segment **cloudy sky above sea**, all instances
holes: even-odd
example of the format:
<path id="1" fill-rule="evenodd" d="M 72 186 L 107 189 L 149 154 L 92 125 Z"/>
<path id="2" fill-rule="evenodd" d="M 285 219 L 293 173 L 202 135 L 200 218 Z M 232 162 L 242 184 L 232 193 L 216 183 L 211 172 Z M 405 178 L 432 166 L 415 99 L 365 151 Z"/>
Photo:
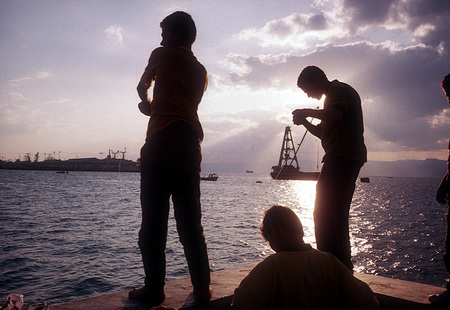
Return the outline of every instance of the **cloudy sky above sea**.
<path id="1" fill-rule="evenodd" d="M 365 127 L 365 138 L 371 160 L 392 161 L 406 159 L 447 158 L 450 108 L 440 87 L 441 79 L 450 72 L 450 0 L 379 0 L 254 1 L 238 0 L 216 1 L 199 0 L 185 1 L 55 1 L 24 1 L 2 0 L 0 6 L 0 159 L 18 159 L 28 153 L 53 154 L 56 158 L 101 157 L 100 153 L 127 149 L 126 157 L 135 160 L 144 141 L 148 118 L 137 110 L 138 97 L 135 89 L 151 52 L 161 42 L 159 22 L 167 15 L 180 9 L 191 14 L 196 22 L 198 35 L 192 50 L 209 72 L 209 85 L 199 108 L 199 114 L 205 133 L 203 148 L 205 163 L 220 162 L 230 163 L 247 161 L 262 167 L 277 163 L 285 126 L 291 125 L 295 142 L 300 142 L 305 128 L 292 125 L 291 111 L 297 108 L 322 106 L 323 102 L 308 98 L 296 85 L 297 76 L 304 67 L 313 64 L 322 68 L 331 80 L 336 79 L 350 84 L 358 91 L 362 99 Z M 317 142 L 310 136 L 306 136 L 303 157 L 317 158 Z"/>

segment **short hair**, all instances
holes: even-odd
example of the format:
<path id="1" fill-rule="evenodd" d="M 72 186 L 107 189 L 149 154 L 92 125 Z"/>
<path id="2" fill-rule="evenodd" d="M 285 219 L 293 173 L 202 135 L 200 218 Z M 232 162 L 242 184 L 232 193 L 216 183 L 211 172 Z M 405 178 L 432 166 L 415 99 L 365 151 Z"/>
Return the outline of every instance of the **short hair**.
<path id="1" fill-rule="evenodd" d="M 175 33 L 178 29 L 181 32 L 182 36 L 180 44 L 191 46 L 194 42 L 196 38 L 196 33 L 197 35 L 195 23 L 192 18 L 188 13 L 180 11 L 176 11 L 165 18 L 163 20 L 160 24 L 160 27 L 164 27 L 168 29 L 171 33 Z"/>
<path id="2" fill-rule="evenodd" d="M 274 205 L 266 211 L 260 228 L 263 237 L 267 242 L 271 234 L 270 225 L 280 227 L 285 230 L 294 234 L 298 234 L 300 238 L 303 238 L 304 234 L 302 223 L 294 211 L 287 207 L 278 205 Z"/>
<path id="3" fill-rule="evenodd" d="M 441 87 L 445 90 L 446 93 L 450 95 L 450 74 L 447 74 L 444 78 L 441 83 Z"/>
<path id="4" fill-rule="evenodd" d="M 299 76 L 297 81 L 297 85 L 300 87 L 307 84 L 313 83 L 319 80 L 324 80 L 322 79 L 328 80 L 327 76 L 326 75 L 323 70 L 316 66 L 306 66 L 302 71 Z"/>

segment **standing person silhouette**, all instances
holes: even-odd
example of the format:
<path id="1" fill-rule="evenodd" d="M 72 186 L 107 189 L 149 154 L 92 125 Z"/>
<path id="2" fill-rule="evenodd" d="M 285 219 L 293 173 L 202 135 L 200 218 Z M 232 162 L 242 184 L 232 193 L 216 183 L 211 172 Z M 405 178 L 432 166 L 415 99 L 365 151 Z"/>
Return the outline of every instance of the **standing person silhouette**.
<path id="1" fill-rule="evenodd" d="M 166 262 L 165 251 L 168 227 L 169 201 L 172 196 L 175 219 L 180 240 L 183 246 L 189 269 L 195 297 L 200 300 L 207 300 L 211 299 L 209 259 L 201 221 L 200 191 L 201 145 L 203 131 L 197 113 L 197 109 L 207 85 L 207 71 L 194 55 L 191 49 L 196 37 L 196 27 L 191 15 L 178 11 L 166 17 L 160 24 L 162 31 L 161 47 L 156 48 L 152 53 L 137 88 L 141 101 L 138 106 L 143 114 L 150 116 L 145 144 L 141 150 L 141 196 L 142 222 L 139 234 L 139 242 L 145 274 L 145 285 L 141 288 L 129 291 L 129 298 L 147 301 L 152 306 L 160 305 L 165 299 L 164 291 Z M 148 90 L 154 82 L 153 97 L 151 101 L 148 96 Z"/>
<path id="2" fill-rule="evenodd" d="M 349 210 L 355 188 L 355 182 L 362 166 L 367 160 L 367 152 L 363 136 L 363 118 L 360 98 L 357 92 L 349 85 L 336 80 L 329 81 L 323 70 L 315 66 L 308 66 L 300 73 L 297 84 L 308 96 L 320 100 L 324 94 L 325 98 L 323 109 L 297 109 L 292 112 L 294 125 L 302 125 L 314 135 L 321 139 L 321 143 L 326 153 L 322 159 L 323 165 L 316 187 L 316 193 L 314 215 L 316 243 L 318 250 L 330 252 L 348 267 L 353 272 L 353 265 L 351 261 L 351 250 L 349 236 Z M 321 120 L 320 124 L 315 125 L 308 121 L 306 117 L 311 117 Z"/>
<path id="3" fill-rule="evenodd" d="M 447 204 L 448 207 L 447 212 L 447 223 L 445 241 L 445 253 L 443 258 L 446 269 L 450 275 L 450 199 L 449 201 L 450 193 L 450 181 L 449 177 L 450 171 L 450 138 L 449 141 L 449 155 L 447 165 L 447 171 L 444 176 L 438 188 L 436 195 L 436 200 L 441 204 Z M 446 285 L 446 290 L 438 294 L 431 295 L 429 299 L 432 303 L 444 305 L 450 305 L 450 279 L 448 279 Z M 441 84 L 442 89 L 447 97 L 448 102 L 450 105 L 450 74 L 447 74 L 444 78 Z"/>

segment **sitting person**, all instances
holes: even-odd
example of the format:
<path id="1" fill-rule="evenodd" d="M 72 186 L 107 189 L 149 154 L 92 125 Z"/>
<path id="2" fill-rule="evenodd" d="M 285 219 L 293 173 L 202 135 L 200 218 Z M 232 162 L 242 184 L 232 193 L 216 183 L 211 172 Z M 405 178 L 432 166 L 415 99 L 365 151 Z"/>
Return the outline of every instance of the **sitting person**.
<path id="1" fill-rule="evenodd" d="M 302 225 L 296 214 L 290 208 L 276 205 L 266 211 L 261 228 L 262 235 L 276 253 L 270 256 L 256 266 L 234 291 L 233 309 L 362 309 L 366 310 L 378 309 L 378 302 L 368 285 L 354 277 L 348 268 L 330 253 L 319 251 L 304 243 L 303 238 L 304 234 Z"/>

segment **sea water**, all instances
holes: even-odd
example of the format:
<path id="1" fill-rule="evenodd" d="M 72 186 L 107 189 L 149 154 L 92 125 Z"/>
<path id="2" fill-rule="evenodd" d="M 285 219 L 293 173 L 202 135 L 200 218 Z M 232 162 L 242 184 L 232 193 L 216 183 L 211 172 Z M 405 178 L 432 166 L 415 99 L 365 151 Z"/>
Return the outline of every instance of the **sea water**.
<path id="1" fill-rule="evenodd" d="M 0 302 L 10 293 L 23 294 L 28 305 L 45 301 L 51 304 L 61 303 L 128 289 L 143 285 L 143 269 L 137 239 L 141 216 L 139 200 L 139 173 L 72 172 L 63 174 L 49 171 L 16 171 L 0 170 Z M 357 182 L 350 215 L 352 254 L 355 271 L 440 286 L 448 276 L 442 262 L 444 247 L 446 207 L 436 203 L 434 196 L 440 179 L 370 177 L 370 183 Z M 244 173 L 220 174 L 217 182 L 205 181 L 201 182 L 203 221 L 212 271 L 258 262 L 274 252 L 261 237 L 259 227 L 264 211 L 275 203 L 291 207 L 301 219 L 305 230 L 305 241 L 315 246 L 313 212 L 316 181 L 290 181 L 272 180 L 267 174 Z M 167 281 L 189 276 L 182 248 L 179 241 L 171 208 L 167 249 Z"/>

